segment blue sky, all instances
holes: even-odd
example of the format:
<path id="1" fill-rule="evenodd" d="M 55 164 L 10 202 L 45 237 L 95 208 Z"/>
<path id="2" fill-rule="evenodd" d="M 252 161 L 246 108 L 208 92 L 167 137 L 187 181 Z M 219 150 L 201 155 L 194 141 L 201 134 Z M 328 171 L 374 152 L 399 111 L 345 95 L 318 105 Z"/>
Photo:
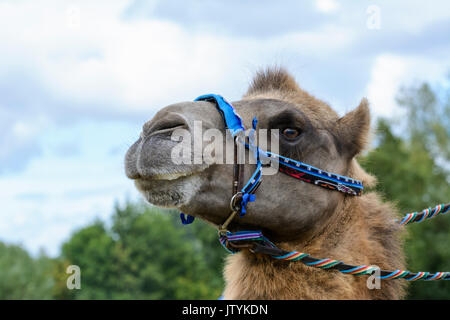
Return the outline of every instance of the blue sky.
<path id="1" fill-rule="evenodd" d="M 272 65 L 282 65 L 289 69 L 302 87 L 329 103 L 341 114 L 354 108 L 363 96 L 369 97 L 373 115 L 391 117 L 401 113 L 395 102 L 395 95 L 399 87 L 421 81 L 438 82 L 445 78 L 450 69 L 450 4 L 446 1 L 436 1 L 431 5 L 421 1 L 341 1 L 337 0 L 295 1 L 208 1 L 202 0 L 166 1 L 102 1 L 0 0 L 0 200 L 0 240 L 18 243 L 35 253 L 42 247 L 51 255 L 56 255 L 62 242 L 67 239 L 72 231 L 98 218 L 107 219 L 111 214 L 114 202 L 140 198 L 131 182 L 124 177 L 123 156 L 138 135 L 144 122 L 151 118 L 158 109 L 174 102 L 190 100 L 201 94 L 212 92 L 223 94 L 229 100 L 238 100 L 245 91 L 253 73 L 261 67 Z M 373 28 L 374 7 L 378 24 Z"/>

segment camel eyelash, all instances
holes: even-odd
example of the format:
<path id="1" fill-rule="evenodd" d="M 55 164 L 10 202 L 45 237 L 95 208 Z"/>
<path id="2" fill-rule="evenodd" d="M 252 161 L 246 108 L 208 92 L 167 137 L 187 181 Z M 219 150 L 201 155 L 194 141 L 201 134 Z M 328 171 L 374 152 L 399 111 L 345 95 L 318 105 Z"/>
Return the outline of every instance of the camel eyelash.
<path id="1" fill-rule="evenodd" d="M 280 132 L 284 138 L 288 140 L 289 141 L 297 141 L 300 136 L 301 136 L 302 132 L 303 131 L 299 128 L 294 127 L 290 126 L 287 126 L 280 130 Z"/>

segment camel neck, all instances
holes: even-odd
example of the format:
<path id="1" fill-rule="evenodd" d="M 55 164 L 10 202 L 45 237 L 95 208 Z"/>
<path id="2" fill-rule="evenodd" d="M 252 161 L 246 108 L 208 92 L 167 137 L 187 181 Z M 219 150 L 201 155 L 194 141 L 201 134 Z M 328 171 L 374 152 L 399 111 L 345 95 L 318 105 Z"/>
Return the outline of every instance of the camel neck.
<path id="1" fill-rule="evenodd" d="M 344 238 L 348 235 L 347 231 L 352 229 L 352 227 L 362 216 L 354 216 L 351 212 L 356 208 L 360 208 L 360 198 L 348 197 L 337 205 L 334 211 L 323 225 L 322 227 L 318 229 L 311 235 L 309 239 L 305 239 L 301 242 L 294 242 L 288 244 L 298 248 L 304 248 L 311 251 L 316 250 L 321 250 L 317 253 L 324 253 L 333 254 L 333 248 L 335 248 L 342 244 Z"/>
<path id="2" fill-rule="evenodd" d="M 310 252 L 320 250 L 316 253 L 332 253 L 332 249 L 342 243 L 343 238 L 347 236 L 347 231 L 363 217 L 352 215 L 352 211 L 362 206 L 360 205 L 361 197 L 346 197 L 343 201 L 339 202 L 335 208 L 330 213 L 327 219 L 310 230 L 300 232 L 298 235 L 289 240 L 283 239 L 277 240 L 268 235 L 268 238 L 279 247 L 288 251 L 302 251 L 310 250 Z"/>
<path id="3" fill-rule="evenodd" d="M 328 296 L 335 299 L 344 298 L 334 288 L 328 288 L 329 284 L 336 283 L 336 273 L 313 269 L 299 262 L 289 262 L 276 260 L 268 256 L 260 254 L 254 254 L 247 251 L 243 251 L 228 258 L 228 262 L 225 269 L 225 278 L 228 285 L 225 291 L 225 298 L 240 299 L 315 299 L 324 296 L 324 293 L 317 289 L 317 283 L 320 283 L 321 289 L 335 291 L 336 297 L 329 292 Z M 320 229 L 314 238 L 307 241 L 303 239 L 284 242 L 276 242 L 275 244 L 285 250 L 290 251 L 294 250 L 307 253 L 318 257 L 338 259 L 343 259 L 339 256 L 343 252 L 347 252 L 346 256 L 352 256 L 352 249 L 349 245 L 348 234 L 356 220 L 346 211 L 347 203 L 342 203 L 333 215 L 324 228 Z M 298 283 L 301 287 L 293 291 L 292 282 Z M 356 206 L 353 200 L 351 205 Z"/>

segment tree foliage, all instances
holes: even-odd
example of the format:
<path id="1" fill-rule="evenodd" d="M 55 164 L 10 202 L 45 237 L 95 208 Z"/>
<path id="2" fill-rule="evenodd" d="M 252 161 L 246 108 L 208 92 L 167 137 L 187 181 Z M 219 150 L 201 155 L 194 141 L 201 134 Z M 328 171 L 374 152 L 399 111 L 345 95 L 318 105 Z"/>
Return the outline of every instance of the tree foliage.
<path id="1" fill-rule="evenodd" d="M 222 252 L 214 236 L 215 232 L 204 223 L 197 223 L 190 228 L 180 225 L 174 214 L 140 204 L 127 203 L 124 207 L 116 206 L 112 226 L 108 229 L 102 222 L 97 222 L 76 232 L 62 248 L 62 258 L 81 268 L 83 289 L 74 292 L 74 297 L 81 299 L 200 299 L 217 298 L 220 294 L 223 286 L 220 270 L 222 266 Z"/>
<path id="2" fill-rule="evenodd" d="M 0 242 L 0 299 L 51 299 L 53 287 L 55 282 L 52 276 L 52 261 L 43 254 L 36 258 L 31 257 L 24 249 L 16 245 L 10 245 Z"/>
<path id="3" fill-rule="evenodd" d="M 365 157 L 361 159 L 362 165 L 370 172 L 377 176 L 379 183 L 376 189 L 383 194 L 387 200 L 394 201 L 401 212 L 406 213 L 417 211 L 442 203 L 450 203 L 450 157 L 450 100 L 447 94 L 441 95 L 438 88 L 434 92 L 428 84 L 402 90 L 397 102 L 405 109 L 406 118 L 402 121 L 379 120 L 377 134 L 378 146 Z M 408 225 L 409 235 L 406 242 L 406 249 L 409 271 L 426 271 L 433 272 L 450 270 L 450 214 L 420 223 Z M 450 299 L 450 282 L 446 281 L 426 282 L 421 281 L 412 283 L 409 293 L 409 298 L 416 299 Z M 392 129 L 398 125 L 406 128 L 396 137 Z"/>

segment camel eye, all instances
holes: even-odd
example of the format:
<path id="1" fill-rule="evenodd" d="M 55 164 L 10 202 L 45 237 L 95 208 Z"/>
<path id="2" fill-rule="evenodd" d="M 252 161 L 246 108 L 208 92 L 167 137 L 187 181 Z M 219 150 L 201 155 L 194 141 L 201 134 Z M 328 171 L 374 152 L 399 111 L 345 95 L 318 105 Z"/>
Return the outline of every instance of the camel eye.
<path id="1" fill-rule="evenodd" d="M 300 131 L 294 128 L 286 128 L 284 129 L 283 129 L 282 133 L 284 137 L 291 140 L 296 138 L 300 135 Z"/>

